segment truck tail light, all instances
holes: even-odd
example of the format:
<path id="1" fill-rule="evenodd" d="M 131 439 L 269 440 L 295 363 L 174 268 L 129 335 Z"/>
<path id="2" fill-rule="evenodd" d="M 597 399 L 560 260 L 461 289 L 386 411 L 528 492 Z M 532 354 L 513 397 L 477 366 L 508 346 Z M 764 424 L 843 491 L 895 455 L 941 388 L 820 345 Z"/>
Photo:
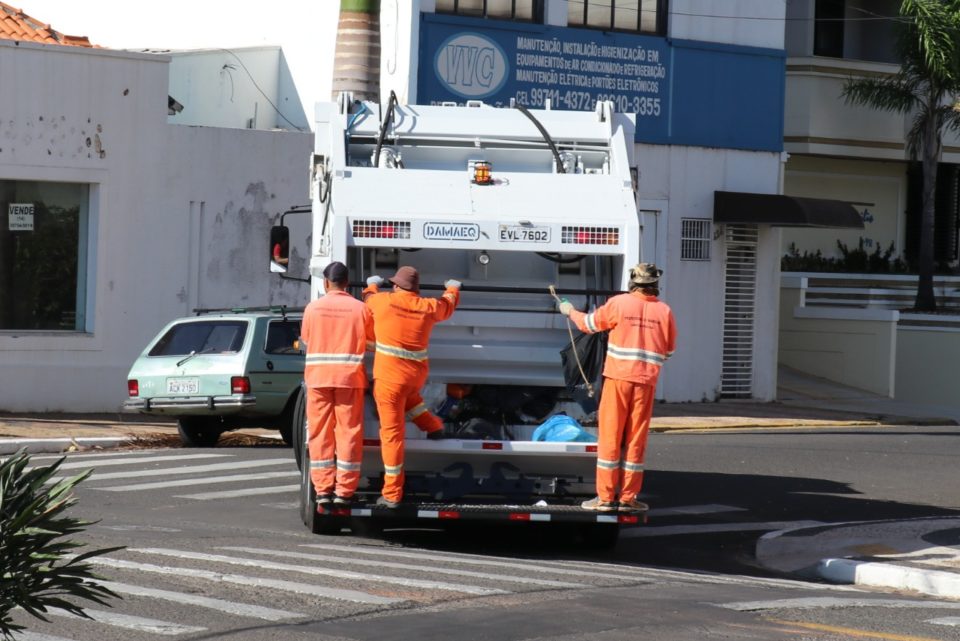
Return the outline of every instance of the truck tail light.
<path id="1" fill-rule="evenodd" d="M 138 380 L 134 379 L 128 379 L 128 397 L 135 397 L 139 396 L 139 387 Z"/>
<path id="2" fill-rule="evenodd" d="M 241 376 L 231 377 L 231 393 L 236 394 L 248 394 L 251 388 L 249 378 Z"/>
<path id="3" fill-rule="evenodd" d="M 595 245 L 616 245 L 620 243 L 619 234 L 619 229 L 615 227 L 563 226 L 561 232 L 561 243 L 566 244 Z"/>
<path id="4" fill-rule="evenodd" d="M 410 239 L 411 235 L 410 221 L 363 220 L 352 220 L 352 234 L 354 238 L 397 239 Z"/>

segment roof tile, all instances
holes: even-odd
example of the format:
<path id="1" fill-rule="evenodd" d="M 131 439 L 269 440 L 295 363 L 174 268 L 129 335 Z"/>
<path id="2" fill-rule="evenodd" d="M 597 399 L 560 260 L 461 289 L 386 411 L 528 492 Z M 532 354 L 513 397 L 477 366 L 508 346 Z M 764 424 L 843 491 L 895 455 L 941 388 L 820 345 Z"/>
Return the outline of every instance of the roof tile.
<path id="1" fill-rule="evenodd" d="M 70 36 L 54 30 L 49 23 L 44 23 L 25 14 L 22 9 L 17 8 L 0 1 L 0 39 L 16 40 L 46 44 L 54 44 L 85 47 L 94 47 L 86 36 Z"/>

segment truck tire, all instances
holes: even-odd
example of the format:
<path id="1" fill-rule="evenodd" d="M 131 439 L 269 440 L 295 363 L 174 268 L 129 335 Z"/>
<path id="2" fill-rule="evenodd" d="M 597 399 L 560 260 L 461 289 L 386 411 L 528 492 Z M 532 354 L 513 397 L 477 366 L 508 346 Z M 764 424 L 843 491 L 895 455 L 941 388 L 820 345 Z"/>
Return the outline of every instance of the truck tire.
<path id="1" fill-rule="evenodd" d="M 182 443 L 187 447 L 211 447 L 215 446 L 222 432 L 219 422 L 215 419 L 203 417 L 182 417 L 178 419 L 178 430 Z"/>
<path id="2" fill-rule="evenodd" d="M 298 469 L 301 469 L 303 460 L 309 460 L 309 455 L 303 457 L 306 450 L 307 437 L 306 432 L 306 399 L 305 390 L 302 386 L 296 394 L 290 424 L 290 441 Z"/>
<path id="3" fill-rule="evenodd" d="M 342 517 L 321 516 L 317 513 L 315 500 L 316 494 L 310 475 L 310 469 L 309 464 L 302 464 L 300 472 L 300 510 L 303 523 L 313 534 L 338 535 L 344 523 Z M 304 462 L 309 461 L 309 454 L 306 449 L 306 439 L 302 438 L 302 448 L 301 457 Z"/>

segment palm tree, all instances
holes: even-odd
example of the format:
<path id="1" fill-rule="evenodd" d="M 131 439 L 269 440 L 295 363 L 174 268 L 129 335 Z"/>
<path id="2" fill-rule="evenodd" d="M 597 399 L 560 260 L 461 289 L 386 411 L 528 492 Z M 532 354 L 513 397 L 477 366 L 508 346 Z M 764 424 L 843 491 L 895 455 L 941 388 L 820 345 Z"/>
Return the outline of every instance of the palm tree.
<path id="1" fill-rule="evenodd" d="M 943 135 L 947 130 L 960 130 L 960 0 L 903 0 L 900 9 L 901 27 L 897 45 L 902 63 L 898 74 L 886 77 L 849 79 L 842 94 L 848 104 L 864 105 L 883 110 L 913 115 L 912 125 L 907 137 L 907 147 L 912 159 L 921 158 L 923 179 L 917 292 L 914 307 L 917 311 L 935 311 L 937 306 L 933 288 L 934 258 L 934 216 L 937 163 L 941 153 Z"/>
<path id="2" fill-rule="evenodd" d="M 335 53 L 332 89 L 333 99 L 336 100 L 340 92 L 352 92 L 355 99 L 379 101 L 380 57 L 380 49 L 379 0 L 341 0 Z"/>

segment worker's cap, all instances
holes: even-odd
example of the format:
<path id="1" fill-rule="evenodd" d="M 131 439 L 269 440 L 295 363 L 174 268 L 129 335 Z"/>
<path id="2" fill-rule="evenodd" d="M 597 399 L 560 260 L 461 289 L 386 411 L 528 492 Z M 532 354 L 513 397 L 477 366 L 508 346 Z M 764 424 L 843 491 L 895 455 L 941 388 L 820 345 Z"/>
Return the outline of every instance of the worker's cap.
<path id="1" fill-rule="evenodd" d="M 342 262 L 334 261 L 326 266 L 323 272 L 323 277 L 333 283 L 342 284 L 349 282 L 349 272 L 347 267 Z"/>
<path id="2" fill-rule="evenodd" d="M 404 290 L 419 292 L 419 273 L 414 267 L 408 266 L 401 266 L 393 277 L 388 281 Z"/>
<path id="3" fill-rule="evenodd" d="M 639 285 L 654 284 L 658 282 L 664 270 L 658 268 L 654 263 L 640 263 L 631 268 L 630 279 L 632 283 Z"/>

